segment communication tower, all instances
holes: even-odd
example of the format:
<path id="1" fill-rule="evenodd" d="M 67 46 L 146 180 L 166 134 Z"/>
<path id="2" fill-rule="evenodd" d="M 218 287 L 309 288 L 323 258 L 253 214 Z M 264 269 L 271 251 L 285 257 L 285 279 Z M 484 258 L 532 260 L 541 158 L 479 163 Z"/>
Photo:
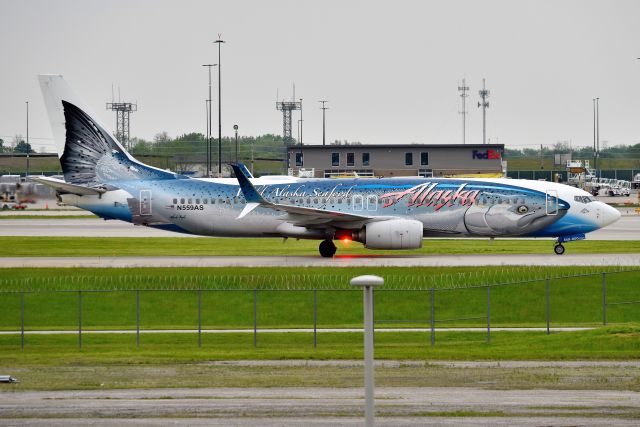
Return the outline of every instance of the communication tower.
<path id="1" fill-rule="evenodd" d="M 276 101 L 276 109 L 283 112 L 283 139 L 286 146 L 292 145 L 293 140 L 292 137 L 292 111 L 297 110 L 301 110 L 302 106 L 302 101 Z"/>
<path id="2" fill-rule="evenodd" d="M 483 77 L 482 84 L 482 90 L 479 91 L 479 94 L 482 101 L 478 103 L 478 107 L 482 107 L 483 111 L 483 144 L 486 144 L 486 110 L 489 106 L 487 99 L 489 97 L 490 91 L 485 89 L 485 80 Z"/>
<path id="3" fill-rule="evenodd" d="M 464 77 L 462 80 L 462 86 L 458 86 L 458 91 L 461 92 L 460 97 L 461 97 L 462 109 L 460 113 L 462 116 L 462 140 L 463 144 L 466 144 L 466 105 L 465 98 L 468 97 L 467 91 L 469 91 L 469 86 L 466 85 L 466 80 Z"/>
<path id="4" fill-rule="evenodd" d="M 127 150 L 131 150 L 129 134 L 130 136 L 130 113 L 137 111 L 137 103 L 123 102 L 119 101 L 114 103 L 113 95 L 112 91 L 112 102 L 106 104 L 106 109 L 116 112 L 117 121 L 116 122 L 116 138 Z"/>

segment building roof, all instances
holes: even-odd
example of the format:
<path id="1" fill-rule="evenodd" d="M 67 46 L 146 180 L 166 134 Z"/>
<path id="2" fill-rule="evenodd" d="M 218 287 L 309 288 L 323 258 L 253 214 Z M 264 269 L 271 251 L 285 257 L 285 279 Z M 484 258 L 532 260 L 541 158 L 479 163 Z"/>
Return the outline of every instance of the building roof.
<path id="1" fill-rule="evenodd" d="M 365 144 L 343 145 L 307 145 L 305 144 L 301 146 L 297 144 L 288 146 L 288 149 L 294 150 L 298 150 L 302 147 L 304 149 L 338 149 L 361 148 L 370 148 L 374 149 L 379 148 L 399 148 L 406 149 L 411 148 L 415 149 L 426 148 L 471 148 L 475 149 L 490 148 L 495 148 L 504 149 L 504 144 Z"/>

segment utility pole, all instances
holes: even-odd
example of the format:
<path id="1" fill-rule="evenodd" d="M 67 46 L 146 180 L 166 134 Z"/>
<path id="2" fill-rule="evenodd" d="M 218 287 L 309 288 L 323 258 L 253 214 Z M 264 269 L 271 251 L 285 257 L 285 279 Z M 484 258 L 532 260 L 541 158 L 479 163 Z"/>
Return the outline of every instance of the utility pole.
<path id="1" fill-rule="evenodd" d="M 465 98 L 468 97 L 467 90 L 468 92 L 469 88 L 466 84 L 466 80 L 464 77 L 462 80 L 462 86 L 458 86 L 458 91 L 462 92 L 460 95 L 461 99 L 462 107 L 461 113 L 462 117 L 462 140 L 463 144 L 466 144 L 466 105 Z"/>
<path id="2" fill-rule="evenodd" d="M 203 67 L 208 67 L 208 99 L 206 100 L 208 108 L 207 109 L 208 113 L 207 130 L 207 168 L 206 177 L 211 177 L 211 150 L 212 152 L 211 139 L 212 122 L 211 113 L 211 106 L 212 102 L 211 93 L 212 82 L 211 77 L 211 68 L 218 64 L 204 64 Z"/>
<path id="3" fill-rule="evenodd" d="M 218 114 L 219 124 L 218 147 L 218 176 L 220 177 L 222 176 L 221 155 L 221 126 L 222 128 L 221 119 L 221 47 L 220 49 L 222 43 L 226 43 L 221 38 L 221 34 L 218 34 L 218 39 L 214 43 L 218 43 L 218 78 L 219 82 L 218 89 Z"/>
<path id="4" fill-rule="evenodd" d="M 483 115 L 483 144 L 486 144 L 486 110 L 489 106 L 487 99 L 489 97 L 490 91 L 485 89 L 485 80 L 484 77 L 482 81 L 483 83 L 482 90 L 479 91 L 479 94 L 483 102 L 478 102 L 478 107 L 482 107 Z"/>
<path id="5" fill-rule="evenodd" d="M 326 145 L 325 132 L 325 112 L 328 107 L 325 107 L 325 103 L 329 101 L 323 100 L 317 101 L 323 104 L 322 105 L 321 109 L 323 110 L 323 140 L 322 138 L 323 144 L 321 145 L 325 146 Z"/>
<path id="6" fill-rule="evenodd" d="M 29 176 L 30 156 L 29 132 L 29 101 L 26 101 L 26 139 L 27 145 L 26 166 L 26 170 L 25 179 Z"/>

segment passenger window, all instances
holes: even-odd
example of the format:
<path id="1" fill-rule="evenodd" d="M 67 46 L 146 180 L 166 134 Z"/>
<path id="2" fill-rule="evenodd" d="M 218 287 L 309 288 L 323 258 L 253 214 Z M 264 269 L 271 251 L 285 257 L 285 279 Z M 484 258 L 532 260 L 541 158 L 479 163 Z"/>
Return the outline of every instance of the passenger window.
<path id="1" fill-rule="evenodd" d="M 188 199 L 188 204 L 192 204 L 192 199 Z"/>
<path id="2" fill-rule="evenodd" d="M 195 204 L 200 204 L 200 199 L 198 198 L 196 199 L 195 200 Z"/>
<path id="3" fill-rule="evenodd" d="M 173 204 L 177 204 L 177 200 L 175 197 L 173 200 Z"/>
<path id="4" fill-rule="evenodd" d="M 203 199 L 203 204 L 208 204 L 208 199 L 204 198 L 206 199 Z"/>
<path id="5" fill-rule="evenodd" d="M 180 204 L 185 204 L 185 199 L 183 198 L 180 199 Z"/>

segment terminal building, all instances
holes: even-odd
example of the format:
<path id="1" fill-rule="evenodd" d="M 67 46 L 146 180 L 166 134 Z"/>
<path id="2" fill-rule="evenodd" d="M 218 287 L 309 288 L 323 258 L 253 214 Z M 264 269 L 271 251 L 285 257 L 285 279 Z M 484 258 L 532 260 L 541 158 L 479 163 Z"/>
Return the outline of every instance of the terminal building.
<path id="1" fill-rule="evenodd" d="M 317 178 L 353 175 L 376 177 L 419 176 L 426 177 L 503 177 L 506 173 L 506 163 L 503 159 L 504 144 L 420 144 L 398 145 L 386 144 L 382 145 L 296 145 L 287 147 L 288 170 L 290 175 Z"/>

